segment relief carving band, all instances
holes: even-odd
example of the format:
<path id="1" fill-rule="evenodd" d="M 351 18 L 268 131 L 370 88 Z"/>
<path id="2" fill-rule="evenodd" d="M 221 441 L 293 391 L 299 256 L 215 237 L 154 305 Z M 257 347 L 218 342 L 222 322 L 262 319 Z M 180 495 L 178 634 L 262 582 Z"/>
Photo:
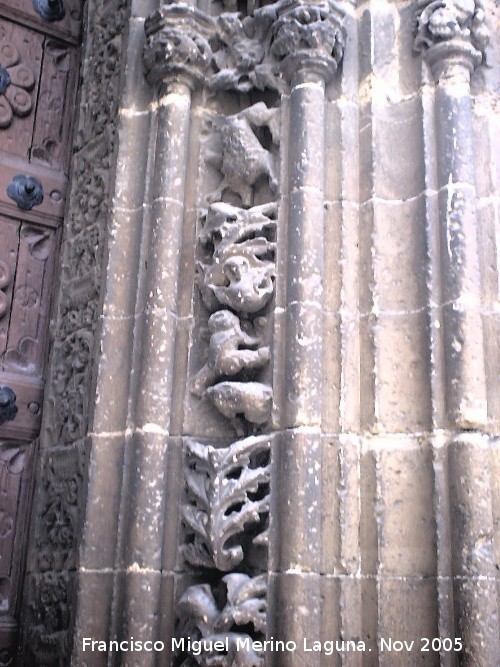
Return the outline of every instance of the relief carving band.
<path id="1" fill-rule="evenodd" d="M 177 640 L 180 649 L 190 656 L 182 663 L 182 667 L 196 667 L 196 665 L 226 667 L 264 667 L 264 656 L 253 649 L 253 641 L 262 641 L 265 635 L 267 608 L 266 601 L 267 575 L 260 575 L 252 578 L 244 574 L 234 573 L 224 576 L 222 580 L 227 590 L 226 603 L 221 610 L 209 584 L 200 584 L 189 587 L 179 600 L 180 628 L 181 639 Z M 198 646 L 192 644 L 192 639 L 199 639 L 201 652 L 197 652 Z M 224 647 L 222 651 L 213 645 L 221 641 Z"/>
<path id="2" fill-rule="evenodd" d="M 277 110 L 268 108 L 262 101 L 237 114 L 228 116 L 218 116 L 212 121 L 221 144 L 208 147 L 206 160 L 221 169 L 223 179 L 219 187 L 206 198 L 209 203 L 221 200 L 227 189 L 238 195 L 244 207 L 253 205 L 254 185 L 262 178 L 267 180 L 271 193 L 277 194 L 278 188 L 277 175 L 272 152 L 262 144 L 258 137 L 258 128 L 267 128 L 271 135 L 272 145 L 277 146 L 279 142 L 279 120 Z"/>
<path id="3" fill-rule="evenodd" d="M 230 420 L 238 436 L 248 435 L 255 427 L 266 423 L 270 418 L 272 406 L 272 388 L 254 378 L 255 373 L 266 365 L 270 358 L 269 347 L 264 343 L 266 318 L 259 314 L 270 301 L 274 293 L 276 220 L 277 206 L 273 203 L 245 209 L 219 202 L 211 205 L 204 219 L 198 241 L 197 281 L 204 303 L 212 313 L 207 324 L 211 334 L 206 363 L 192 379 L 191 392 L 201 398 L 206 396 L 223 416 Z"/>
<path id="4" fill-rule="evenodd" d="M 7 128 L 12 124 L 13 116 L 26 117 L 32 110 L 32 100 L 29 92 L 34 88 L 35 78 L 31 70 L 20 62 L 19 51 L 11 44 L 6 42 L 0 45 L 0 128 Z"/>
<path id="5" fill-rule="evenodd" d="M 223 449 L 218 449 L 188 440 L 185 449 L 185 471 L 186 495 L 180 512 L 187 531 L 187 543 L 183 545 L 182 551 L 187 561 L 194 565 L 206 567 L 215 567 L 221 571 L 228 571 L 243 562 L 245 546 L 251 543 L 263 545 L 267 543 L 267 517 L 269 509 L 270 451 L 270 440 L 265 437 L 249 437 Z"/>
<path id="6" fill-rule="evenodd" d="M 204 79 L 206 71 L 212 60 L 212 51 L 208 40 L 215 28 L 212 19 L 197 9 L 182 3 L 165 5 L 145 21 L 145 29 L 147 40 L 144 48 L 143 61 L 147 80 L 154 85 L 161 82 L 178 81 L 190 86 L 202 83 Z"/>

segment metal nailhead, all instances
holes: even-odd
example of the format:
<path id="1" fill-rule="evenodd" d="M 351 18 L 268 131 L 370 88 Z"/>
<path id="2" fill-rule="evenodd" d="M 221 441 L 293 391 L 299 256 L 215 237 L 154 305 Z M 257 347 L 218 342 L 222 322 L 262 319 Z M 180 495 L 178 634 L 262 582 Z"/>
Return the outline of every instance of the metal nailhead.
<path id="1" fill-rule="evenodd" d="M 34 8 L 43 19 L 49 22 L 53 22 L 62 20 L 66 14 L 62 0 L 33 0 Z"/>
<path id="2" fill-rule="evenodd" d="M 23 210 L 30 210 L 34 207 L 42 203 L 43 199 L 43 188 L 41 182 L 36 178 L 19 174 L 14 176 L 7 188 L 7 195 L 16 202 L 17 206 Z"/>

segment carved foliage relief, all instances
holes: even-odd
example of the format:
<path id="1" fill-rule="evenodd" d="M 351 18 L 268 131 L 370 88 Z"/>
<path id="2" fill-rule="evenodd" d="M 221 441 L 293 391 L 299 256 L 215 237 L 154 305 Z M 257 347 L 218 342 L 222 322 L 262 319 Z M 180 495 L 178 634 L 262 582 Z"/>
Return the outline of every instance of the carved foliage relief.
<path id="1" fill-rule="evenodd" d="M 183 519 L 188 529 L 188 539 L 182 550 L 186 558 L 192 564 L 207 567 L 214 567 L 226 573 L 242 563 L 244 556 L 242 544 L 244 539 L 259 544 L 266 544 L 266 519 L 269 508 L 269 487 L 270 469 L 269 465 L 270 443 L 267 437 L 256 438 L 252 437 L 238 441 L 229 447 L 218 449 L 191 441 L 187 442 L 185 453 L 186 500 L 182 508 Z"/>
<path id="2" fill-rule="evenodd" d="M 119 88 L 122 39 L 121 33 L 128 17 L 128 2 L 124 0 L 110 0 L 100 4 L 94 19 L 92 58 L 86 62 L 80 114 L 77 129 L 69 212 L 63 241 L 61 285 L 54 333 L 55 337 L 48 405 L 50 417 L 46 422 L 48 430 L 42 437 L 49 442 L 72 442 L 86 435 L 89 407 L 89 385 L 91 377 L 95 327 L 97 323 L 105 224 L 110 204 L 110 188 L 119 98 Z M 50 151 L 50 145 L 43 146 L 42 141 L 39 151 Z M 64 85 L 62 81 L 54 81 L 54 86 Z M 54 50 L 52 57 L 57 59 L 59 54 Z"/>
<path id="3" fill-rule="evenodd" d="M 118 111 L 123 42 L 122 34 L 128 21 L 129 0 L 104 0 L 93 5 L 83 70 L 79 113 L 77 121 L 68 212 L 62 241 L 60 282 L 53 321 L 51 325 L 53 341 L 45 403 L 45 429 L 42 433 L 42 471 L 39 483 L 32 558 L 29 567 L 24 646 L 28 647 L 23 665 L 64 665 L 70 661 L 75 603 L 75 581 L 87 479 L 85 435 L 88 431 L 89 406 L 94 359 L 95 331 L 97 325 L 105 228 L 110 202 Z M 34 160 L 47 162 L 56 167 L 64 161 L 65 128 L 55 127 L 51 119 L 60 115 L 60 98 L 69 85 L 72 67 L 71 59 L 55 40 L 48 39 L 46 47 L 47 78 L 43 84 L 50 94 L 38 101 L 45 107 L 46 123 L 39 126 L 34 135 Z"/>
<path id="4" fill-rule="evenodd" d="M 219 665 L 226 667 L 264 667 L 264 657 L 253 650 L 252 640 L 262 640 L 265 636 L 267 607 L 266 603 L 267 575 L 259 575 L 253 578 L 245 574 L 233 573 L 222 577 L 225 603 L 220 604 L 216 601 L 211 588 L 208 584 L 195 585 L 188 588 L 179 600 L 179 610 L 181 634 L 186 637 L 204 640 L 202 654 L 197 656 L 189 655 L 182 663 L 182 667 L 189 667 Z M 228 650 L 225 654 L 210 648 L 217 641 L 227 642 Z"/>
<path id="5" fill-rule="evenodd" d="M 276 241 L 278 220 L 280 120 L 279 95 L 286 87 L 277 58 L 269 51 L 273 35 L 270 16 L 225 12 L 215 19 L 206 82 L 207 103 L 202 110 L 201 156 L 211 180 L 203 181 L 196 197 L 200 211 L 197 228 L 196 254 L 197 325 L 204 355 L 194 356 L 188 385 L 193 405 L 209 410 L 224 432 L 233 432 L 232 442 L 222 447 L 197 438 L 186 438 L 184 449 L 184 493 L 180 510 L 184 531 L 181 552 L 190 571 L 202 581 L 188 587 L 178 601 L 178 634 L 195 639 L 227 641 L 228 650 L 222 655 L 206 646 L 198 656 L 186 649 L 179 658 L 183 667 L 207 665 L 263 667 L 263 657 L 252 650 L 252 641 L 266 636 L 267 536 L 270 494 L 271 437 L 264 434 L 270 423 L 273 399 L 271 382 L 271 346 L 276 268 Z M 236 650 L 236 639 L 249 639 L 248 650 Z"/>

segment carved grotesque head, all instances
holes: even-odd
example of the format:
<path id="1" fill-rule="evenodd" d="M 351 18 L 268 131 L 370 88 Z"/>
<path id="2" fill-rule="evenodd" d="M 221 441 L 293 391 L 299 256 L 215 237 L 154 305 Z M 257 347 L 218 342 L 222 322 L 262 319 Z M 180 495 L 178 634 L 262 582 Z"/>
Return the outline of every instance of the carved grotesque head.
<path id="1" fill-rule="evenodd" d="M 235 310 L 254 314 L 266 305 L 273 293 L 272 269 L 268 264 L 250 256 L 240 255 L 234 255 L 226 259 L 222 267 L 222 271 L 228 284 L 214 287 L 213 290 L 220 303 L 230 306 Z"/>
<path id="2" fill-rule="evenodd" d="M 222 331 L 234 329 L 239 329 L 240 325 L 240 320 L 235 314 L 227 310 L 220 310 L 211 315 L 208 321 L 208 325 L 211 332 L 214 333 L 218 331 Z"/>

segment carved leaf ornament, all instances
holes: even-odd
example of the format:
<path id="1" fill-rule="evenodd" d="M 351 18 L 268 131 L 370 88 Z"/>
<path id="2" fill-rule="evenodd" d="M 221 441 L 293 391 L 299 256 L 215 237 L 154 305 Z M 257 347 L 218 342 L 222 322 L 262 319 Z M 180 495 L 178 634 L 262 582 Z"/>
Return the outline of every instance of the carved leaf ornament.
<path id="1" fill-rule="evenodd" d="M 263 517 L 269 510 L 269 488 L 270 470 L 268 459 L 270 444 L 268 439 L 249 437 L 223 449 L 217 449 L 191 441 L 187 443 L 185 477 L 188 497 L 182 507 L 182 517 L 193 538 L 192 542 L 183 546 L 184 555 L 191 564 L 208 567 L 215 567 L 222 571 L 229 571 L 241 562 L 244 556 L 242 544 L 237 537 L 246 531 L 250 525 L 256 525 L 261 529 L 253 541 L 258 544 L 263 530 Z"/>
<path id="2" fill-rule="evenodd" d="M 251 637 L 240 630 L 241 626 L 253 626 L 255 633 L 264 633 L 266 628 L 266 607 L 267 575 L 260 575 L 253 578 L 241 573 L 232 573 L 222 577 L 227 589 L 226 604 L 220 611 L 209 584 L 200 584 L 189 587 L 179 600 L 179 612 L 184 625 L 182 629 L 185 636 L 200 637 L 204 640 L 201 654 L 195 657 L 196 662 L 190 657 L 184 662 L 182 667 L 189 667 L 194 664 L 203 665 L 207 667 L 262 667 L 265 659 L 253 650 Z M 216 641 L 227 643 L 228 651 L 225 655 L 210 649 Z M 245 639 L 251 640 L 245 645 Z"/>
<path id="3" fill-rule="evenodd" d="M 20 62 L 20 57 L 16 48 L 9 43 L 3 43 L 0 47 L 0 128 L 6 128 L 11 125 L 13 116 L 24 117 L 28 115 L 32 108 L 32 99 L 28 91 L 31 91 L 35 83 L 35 77 L 31 70 Z"/>

